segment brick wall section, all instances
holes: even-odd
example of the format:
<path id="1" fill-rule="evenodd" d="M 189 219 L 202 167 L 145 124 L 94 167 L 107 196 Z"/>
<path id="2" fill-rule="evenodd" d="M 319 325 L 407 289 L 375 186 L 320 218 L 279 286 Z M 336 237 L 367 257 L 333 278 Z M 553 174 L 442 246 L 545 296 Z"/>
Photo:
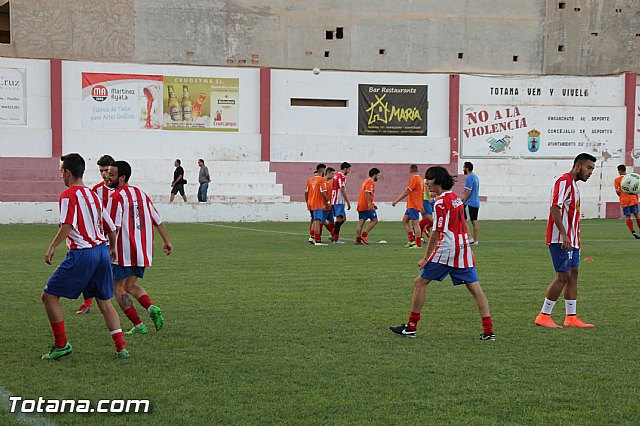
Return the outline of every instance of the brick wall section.
<path id="1" fill-rule="evenodd" d="M 371 168 L 376 167 L 381 170 L 376 187 L 375 201 L 391 202 L 405 190 L 409 177 L 409 164 L 386 164 L 352 163 L 351 173 L 347 177 L 347 193 L 351 202 L 356 203 L 361 183 L 368 177 L 368 172 Z M 271 162 L 270 171 L 277 173 L 276 182 L 282 184 L 284 195 L 290 196 L 292 201 L 304 201 L 304 192 L 307 179 L 313 175 L 317 163 L 301 162 Z M 458 194 L 462 194 L 464 185 L 464 175 L 460 175 L 454 188 Z M 424 176 L 426 169 L 433 165 L 418 164 L 420 175 Z M 329 163 L 326 165 L 339 169 L 340 164 Z M 451 172 L 453 167 L 444 165 Z"/>
<path id="2" fill-rule="evenodd" d="M 60 193 L 65 189 L 59 174 L 59 166 L 60 162 L 58 158 L 24 158 L 0 157 L 0 191 L 0 202 L 36 202 L 57 201 Z"/>

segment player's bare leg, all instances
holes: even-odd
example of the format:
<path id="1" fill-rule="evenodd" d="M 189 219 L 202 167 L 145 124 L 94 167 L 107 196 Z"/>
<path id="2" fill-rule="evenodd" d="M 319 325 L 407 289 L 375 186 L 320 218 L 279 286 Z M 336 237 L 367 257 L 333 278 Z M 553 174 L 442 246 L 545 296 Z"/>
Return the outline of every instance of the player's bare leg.
<path id="1" fill-rule="evenodd" d="M 425 302 L 426 296 L 426 288 L 430 281 L 423 278 L 421 276 L 417 276 L 414 281 L 414 291 L 412 299 L 412 308 L 407 323 L 402 325 L 389 327 L 389 330 L 403 337 L 415 338 L 416 336 L 417 325 L 420 320 L 421 312 Z"/>
<path id="2" fill-rule="evenodd" d="M 492 341 L 496 339 L 493 330 L 493 325 L 488 300 L 479 282 L 477 281 L 465 285 L 474 298 L 481 317 L 483 332 L 480 336 L 481 341 L 482 340 Z"/>
<path id="3" fill-rule="evenodd" d="M 367 225 L 361 235 L 361 242 L 368 245 L 369 244 L 368 239 L 368 235 L 375 226 L 377 225 L 378 221 L 377 219 L 372 219 Z"/>
<path id="4" fill-rule="evenodd" d="M 54 337 L 54 344 L 48 353 L 43 355 L 41 359 L 50 360 L 55 360 L 68 355 L 72 353 L 72 348 L 66 337 L 66 331 L 64 325 L 64 316 L 62 307 L 58 296 L 51 295 L 43 292 L 41 298 L 51 326 Z"/>
<path id="5" fill-rule="evenodd" d="M 477 220 L 473 220 L 471 221 L 473 232 L 473 236 L 474 242 L 478 242 L 478 237 L 479 231 L 478 222 Z"/>
<path id="6" fill-rule="evenodd" d="M 564 323 L 564 327 L 592 328 L 596 326 L 594 324 L 584 323 L 577 315 L 577 310 L 576 303 L 577 305 L 578 281 L 578 267 L 573 267 L 569 272 L 569 279 L 564 289 L 564 297 L 567 311 Z"/>
<path id="7" fill-rule="evenodd" d="M 143 287 L 136 284 L 138 277 L 136 276 L 128 276 L 124 283 L 124 289 L 128 295 L 135 297 L 138 301 L 147 311 L 156 328 L 158 331 L 164 327 L 164 320 L 160 308 L 154 304 Z"/>
<path id="8" fill-rule="evenodd" d="M 146 326 L 140 318 L 136 310 L 130 297 L 125 290 L 125 283 L 127 279 L 132 277 L 128 277 L 123 279 L 114 280 L 114 294 L 116 301 L 125 315 L 132 323 L 134 327 L 126 333 L 129 334 L 146 334 L 147 330 Z"/>
<path id="9" fill-rule="evenodd" d="M 110 333 L 115 345 L 117 355 L 121 358 L 129 358 L 129 353 L 126 347 L 119 317 L 110 300 L 102 300 L 96 298 L 96 302 L 103 316 L 106 325 Z"/>
<path id="10" fill-rule="evenodd" d="M 420 221 L 418 220 L 410 220 L 411 224 L 415 238 L 417 247 L 422 247 L 423 243 L 422 234 L 420 226 Z"/>
<path id="11" fill-rule="evenodd" d="M 356 244 L 363 244 L 361 238 L 362 230 L 365 220 L 363 219 L 359 219 L 357 224 L 356 227 Z"/>

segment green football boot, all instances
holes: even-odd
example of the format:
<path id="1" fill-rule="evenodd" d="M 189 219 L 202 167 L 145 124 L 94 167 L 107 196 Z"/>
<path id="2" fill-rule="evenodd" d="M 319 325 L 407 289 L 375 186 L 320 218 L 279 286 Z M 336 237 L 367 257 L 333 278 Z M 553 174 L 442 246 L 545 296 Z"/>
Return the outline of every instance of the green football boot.
<path id="1" fill-rule="evenodd" d="M 157 306 L 156 305 L 152 305 L 149 311 L 151 320 L 152 320 L 155 326 L 157 331 L 159 331 L 163 328 L 164 324 L 164 319 L 162 315 L 161 309 Z"/>
<path id="2" fill-rule="evenodd" d="M 121 359 L 128 359 L 130 355 L 127 349 L 123 349 L 118 352 L 116 352 L 116 355 Z"/>
<path id="3" fill-rule="evenodd" d="M 72 346 L 68 341 L 63 348 L 58 348 L 53 345 L 48 353 L 43 355 L 41 359 L 50 360 L 56 360 L 68 355 L 72 354 Z"/>
<path id="4" fill-rule="evenodd" d="M 125 333 L 126 335 L 143 334 L 147 334 L 148 332 L 148 330 L 145 324 L 143 323 L 141 323 L 139 327 L 135 326 L 131 329 Z"/>

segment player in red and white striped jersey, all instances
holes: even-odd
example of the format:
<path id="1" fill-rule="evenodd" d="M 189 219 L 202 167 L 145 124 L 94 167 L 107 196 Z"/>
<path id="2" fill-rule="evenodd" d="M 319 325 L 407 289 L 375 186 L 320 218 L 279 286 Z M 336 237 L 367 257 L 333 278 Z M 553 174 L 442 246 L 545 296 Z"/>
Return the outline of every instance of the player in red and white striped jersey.
<path id="1" fill-rule="evenodd" d="M 580 193 L 577 185 L 578 181 L 587 181 L 591 175 L 595 167 L 596 158 L 588 153 L 581 153 L 575 159 L 571 171 L 563 175 L 554 183 L 546 235 L 546 242 L 549 248 L 556 275 L 554 279 L 547 288 L 542 309 L 534 321 L 536 325 L 551 328 L 561 328 L 551 319 L 551 313 L 560 294 L 564 292 L 566 315 L 564 323 L 564 327 L 592 328 L 595 324 L 587 324 L 580 320 L 576 313 L 578 271 L 580 260 Z"/>
<path id="2" fill-rule="evenodd" d="M 127 334 L 147 334 L 147 328 L 139 317 L 128 295 L 134 296 L 138 301 L 148 312 L 157 330 L 163 329 L 164 321 L 160 308 L 154 304 L 143 287 L 136 284 L 137 278 L 143 278 L 145 268 L 152 265 L 154 230 L 155 226 L 164 241 L 163 250 L 169 256 L 173 249 L 165 226 L 160 215 L 148 195 L 136 187 L 128 184 L 131 173 L 131 166 L 126 161 L 116 161 L 109 168 L 108 185 L 115 190 L 109 199 L 107 209 L 117 229 L 117 239 L 116 243 L 117 259 L 113 266 L 114 281 L 116 300 L 125 314 L 132 322 L 134 326 Z"/>
<path id="3" fill-rule="evenodd" d="M 108 173 L 108 166 L 115 161 L 110 155 L 103 155 L 97 162 L 102 180 L 101 182 L 93 186 L 92 190 L 97 194 L 101 202 L 103 208 L 106 208 L 109 197 L 114 190 L 106 185 L 106 180 Z M 76 314 L 85 314 L 89 313 L 93 298 L 89 298 L 84 300 L 83 304 L 77 309 Z"/>
<path id="4" fill-rule="evenodd" d="M 346 191 L 346 176 L 349 174 L 351 166 L 348 162 L 343 162 L 340 167 L 341 167 L 340 171 L 336 172 L 333 181 L 332 179 L 333 191 L 333 200 L 332 198 L 333 211 L 335 218 L 335 223 L 333 235 L 334 239 L 334 243 L 341 244 L 345 243 L 339 240 L 339 236 L 341 227 L 346 221 L 345 203 L 349 211 L 351 207 Z"/>
<path id="5" fill-rule="evenodd" d="M 414 281 L 414 291 L 411 311 L 407 324 L 389 327 L 394 333 L 407 337 L 415 338 L 417 326 L 426 297 L 426 286 L 433 280 L 443 281 L 449 275 L 454 285 L 465 284 L 467 288 L 474 298 L 480 312 L 483 330 L 480 339 L 485 340 L 495 340 L 495 336 L 488 301 L 480 285 L 475 268 L 475 263 L 468 236 L 465 219 L 463 202 L 451 189 L 454 183 L 454 179 L 444 167 L 436 166 L 428 169 L 425 176 L 429 189 L 437 195 L 434 207 L 434 225 L 424 257 L 418 263 L 421 271 Z"/>
<path id="6" fill-rule="evenodd" d="M 96 194 L 84 185 L 82 178 L 85 168 L 84 159 L 78 154 L 73 153 L 61 157 L 61 177 L 67 189 L 60 195 L 60 228 L 45 254 L 45 263 L 51 264 L 56 248 L 62 241 L 66 240 L 69 250 L 66 257 L 51 276 L 44 289 L 42 298 L 53 332 L 55 342 L 49 353 L 45 354 L 42 359 L 53 360 L 71 354 L 72 348 L 66 337 L 63 312 L 59 297 L 75 299 L 81 294 L 87 297 L 95 297 L 115 344 L 118 356 L 125 359 L 129 356 L 121 330 L 119 318 L 110 301 L 113 296 L 113 280 L 110 262 L 111 257 L 115 258 L 115 250 L 109 250 L 104 231 L 108 234 L 110 243 L 115 243 L 115 225 L 105 213 Z"/>

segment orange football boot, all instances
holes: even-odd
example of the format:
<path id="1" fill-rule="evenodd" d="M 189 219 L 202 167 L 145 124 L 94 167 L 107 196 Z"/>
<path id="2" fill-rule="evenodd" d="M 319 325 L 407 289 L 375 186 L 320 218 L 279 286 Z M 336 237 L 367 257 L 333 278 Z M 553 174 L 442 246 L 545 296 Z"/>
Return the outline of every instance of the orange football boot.
<path id="1" fill-rule="evenodd" d="M 557 325 L 552 319 L 550 315 L 542 314 L 544 313 L 539 313 L 535 320 L 535 324 L 539 326 L 550 328 L 562 328 L 562 326 Z"/>
<path id="2" fill-rule="evenodd" d="M 574 315 L 570 316 L 565 316 L 564 326 L 567 327 L 592 328 L 595 327 L 595 324 L 584 323 L 578 316 Z"/>

